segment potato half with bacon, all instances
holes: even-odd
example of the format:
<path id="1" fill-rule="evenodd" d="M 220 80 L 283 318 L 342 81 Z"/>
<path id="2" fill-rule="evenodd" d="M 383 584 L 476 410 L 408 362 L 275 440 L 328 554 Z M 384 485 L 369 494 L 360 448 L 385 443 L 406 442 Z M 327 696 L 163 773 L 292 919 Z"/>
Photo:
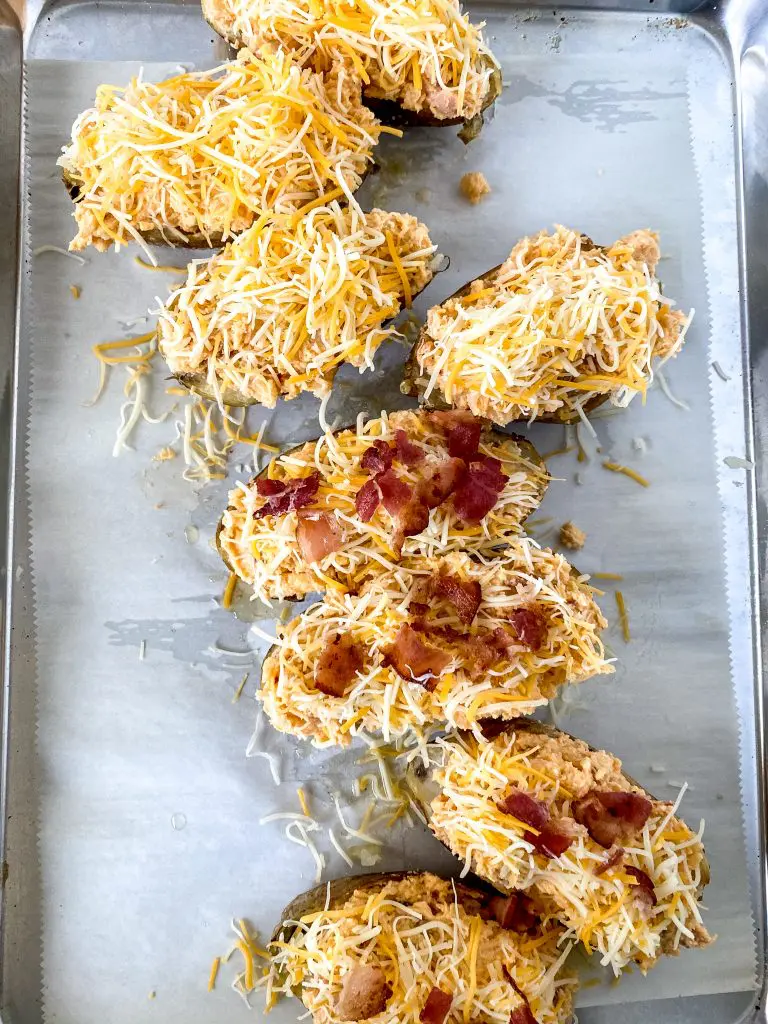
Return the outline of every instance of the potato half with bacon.
<path id="1" fill-rule="evenodd" d="M 624 772 L 618 758 L 546 725 L 523 719 L 505 723 L 489 722 L 484 738 L 465 732 L 438 740 L 432 749 L 435 761 L 427 774 L 417 765 L 410 779 L 432 831 L 472 871 L 510 897 L 509 912 L 513 914 L 521 895 L 531 898 L 539 913 L 560 921 L 568 937 L 579 941 L 617 974 L 633 961 L 645 972 L 664 954 L 675 954 L 683 947 L 701 947 L 713 941 L 702 921 L 699 903 L 710 874 L 701 839 L 703 823 L 695 833 L 676 816 L 678 804 L 655 800 Z"/>
<path id="2" fill-rule="evenodd" d="M 655 272 L 660 255 L 657 236 L 646 230 L 635 231 L 608 247 L 600 247 L 583 234 L 558 226 L 552 234 L 545 232 L 518 242 L 505 262 L 464 287 L 440 305 L 431 308 L 409 359 L 403 390 L 429 404 L 467 409 L 500 425 L 520 420 L 575 422 L 603 402 L 625 407 L 638 394 L 644 395 L 653 378 L 654 364 L 678 353 L 690 319 L 663 297 Z"/>
<path id="3" fill-rule="evenodd" d="M 392 873 L 354 876 L 326 883 L 296 898 L 283 912 L 284 922 L 273 934 L 273 957 L 265 985 L 273 995 L 298 996 L 317 1024 L 342 1021 L 398 1022 L 402 1024 L 516 1024 L 568 1024 L 577 980 L 562 968 L 571 946 L 559 943 L 562 930 L 527 911 L 501 925 L 497 919 L 502 899 L 487 892 L 426 873 Z"/>
<path id="4" fill-rule="evenodd" d="M 365 421 L 361 415 L 356 427 L 329 434 L 276 457 L 258 478 L 233 490 L 217 533 L 218 548 L 227 565 L 263 599 L 296 598 L 331 587 L 339 591 L 357 591 L 371 574 L 414 555 L 439 555 L 453 550 L 492 551 L 521 530 L 525 519 L 540 505 L 548 479 L 544 464 L 529 441 L 494 431 L 467 413 L 400 411 Z"/>
<path id="5" fill-rule="evenodd" d="M 372 151 L 382 131 L 388 131 L 361 102 L 361 82 L 349 64 L 333 64 L 325 75 L 301 67 L 281 50 L 255 57 L 244 49 L 236 60 L 210 71 L 181 74 L 156 84 L 135 77 L 125 88 L 100 86 L 94 107 L 77 117 L 70 141 L 58 161 L 65 184 L 75 204 L 74 215 L 79 231 L 69 247 L 77 251 L 91 245 L 100 250 L 133 242 L 217 248 L 268 213 L 292 215 L 314 204 L 348 196 L 357 189 L 373 162 Z"/>
<path id="6" fill-rule="evenodd" d="M 259 699 L 275 729 L 310 739 L 317 746 L 346 743 L 358 731 L 379 732 L 387 739 L 439 722 L 466 729 L 483 717 L 512 718 L 547 703 L 562 685 L 613 671 L 606 659 L 599 633 L 606 625 L 584 576 L 580 578 L 564 558 L 526 538 L 514 538 L 502 554 L 490 561 L 456 552 L 441 558 L 416 558 L 370 578 L 356 596 L 330 590 L 322 601 L 278 629 L 279 641 L 264 661 Z"/>
<path id="7" fill-rule="evenodd" d="M 272 408 L 279 398 L 290 399 L 308 391 L 322 398 L 330 392 L 335 373 L 343 363 L 370 370 L 379 345 L 396 333 L 391 321 L 432 280 L 434 248 L 425 225 L 411 215 L 374 210 L 366 214 L 355 206 L 343 210 L 336 201 L 291 222 L 259 221 L 210 260 L 190 263 L 185 284 L 173 292 L 158 316 L 159 347 L 176 379 L 207 397 L 228 405 L 260 404 Z"/>
<path id="8" fill-rule="evenodd" d="M 359 0 L 353 6 L 326 0 L 202 0 L 203 14 L 210 25 L 233 45 L 257 49 L 278 46 L 288 49 L 300 60 L 322 68 L 339 59 L 352 61 L 362 78 L 365 99 L 390 123 L 431 125 L 470 124 L 469 139 L 482 127 L 482 115 L 501 93 L 501 71 L 484 42 L 480 29 L 461 10 L 456 0 Z"/>

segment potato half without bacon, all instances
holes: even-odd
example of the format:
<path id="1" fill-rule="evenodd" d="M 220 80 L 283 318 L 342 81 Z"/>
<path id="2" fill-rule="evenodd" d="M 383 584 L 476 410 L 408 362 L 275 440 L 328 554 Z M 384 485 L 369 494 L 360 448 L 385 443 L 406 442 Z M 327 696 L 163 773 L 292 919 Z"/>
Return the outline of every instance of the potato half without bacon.
<path id="1" fill-rule="evenodd" d="M 212 28 L 235 46 L 245 45 L 257 50 L 277 45 L 292 51 L 300 59 L 322 69 L 337 60 L 352 60 L 362 79 L 364 97 L 388 124 L 447 125 L 463 123 L 469 128 L 467 141 L 482 127 L 482 115 L 502 92 L 501 70 L 483 41 L 481 29 L 462 14 L 458 0 L 362 0 L 350 5 L 328 0 L 202 0 L 203 13 Z"/>
<path id="2" fill-rule="evenodd" d="M 403 392 L 418 396 L 424 404 L 464 408 L 501 426 L 517 420 L 575 422 L 606 401 L 625 407 L 638 393 L 644 396 L 653 379 L 654 364 L 678 354 L 690 319 L 663 297 L 655 272 L 660 255 L 657 236 L 648 230 L 637 231 L 604 248 L 574 231 L 558 226 L 552 234 L 545 232 L 518 242 L 505 262 L 428 311 L 427 319 L 408 361 Z"/>
<path id="3" fill-rule="evenodd" d="M 159 349 L 179 382 L 222 404 L 243 406 L 257 403 L 272 408 L 279 398 L 291 399 L 307 391 L 324 398 L 330 391 L 335 372 L 345 361 L 363 370 L 373 368 L 373 357 L 380 344 L 396 333 L 391 321 L 432 280 L 434 249 L 426 226 L 410 215 L 376 210 L 364 214 L 356 205 L 343 209 L 335 201 L 290 222 L 260 220 L 211 259 L 190 263 L 185 284 L 174 291 L 158 315 Z"/>
<path id="4" fill-rule="evenodd" d="M 391 873 L 353 876 L 326 883 L 296 898 L 283 912 L 284 923 L 274 931 L 269 975 L 263 984 L 274 995 L 294 995 L 302 1001 L 316 1024 L 345 1021 L 374 1021 L 378 1024 L 467 1024 L 568 1024 L 577 980 L 562 969 L 571 946 L 558 944 L 562 931 L 551 923 L 543 924 L 535 914 L 523 911 L 503 926 L 496 919 L 505 901 L 485 891 L 425 873 Z"/>
<path id="5" fill-rule="evenodd" d="M 217 532 L 217 545 L 226 564 L 264 600 L 294 598 L 330 588 L 356 592 L 370 575 L 414 555 L 436 555 L 459 549 L 471 552 L 492 552 L 520 530 L 542 500 L 549 477 L 537 452 L 527 440 L 491 430 L 468 413 L 401 411 L 366 420 L 361 415 L 355 428 L 330 433 L 280 455 L 251 483 L 238 485 L 231 493 Z"/>
<path id="6" fill-rule="evenodd" d="M 325 202 L 353 194 L 372 164 L 372 151 L 383 128 L 372 113 L 361 104 L 361 82 L 349 64 L 334 63 L 325 75 L 303 68 L 282 51 L 255 57 L 244 49 L 235 60 L 211 71 L 182 74 L 156 84 L 135 77 L 125 89 L 103 85 L 97 91 L 95 106 L 80 115 L 73 126 L 71 142 L 58 160 L 65 184 L 75 204 L 74 215 L 79 230 L 69 247 L 77 251 L 91 245 L 100 250 L 134 241 L 193 247 L 218 247 L 268 213 L 293 215 L 320 201 Z"/>
<path id="7" fill-rule="evenodd" d="M 701 840 L 703 825 L 694 833 L 676 816 L 678 803 L 655 800 L 624 772 L 618 758 L 546 725 L 523 719 L 506 723 L 488 722 L 485 739 L 465 732 L 438 740 L 433 748 L 434 762 L 427 775 L 416 765 L 409 780 L 433 832 L 473 872 L 510 897 L 510 914 L 523 894 L 531 899 L 538 912 L 561 922 L 569 939 L 578 940 L 617 974 L 633 961 L 645 972 L 664 954 L 675 954 L 683 947 L 701 947 L 713 941 L 702 921 L 699 903 L 710 873 Z"/>
<path id="8" fill-rule="evenodd" d="M 578 576 L 564 558 L 529 539 L 514 538 L 501 555 L 487 561 L 458 552 L 439 558 L 414 558 L 400 566 L 371 577 L 356 596 L 330 590 L 322 601 L 278 629 L 278 642 L 264 660 L 259 698 L 272 725 L 278 730 L 311 739 L 316 746 L 347 743 L 357 732 L 381 733 L 387 740 L 438 722 L 465 729 L 483 717 L 512 718 L 546 704 L 562 685 L 613 671 L 606 659 L 599 632 L 606 624 L 583 577 Z"/>

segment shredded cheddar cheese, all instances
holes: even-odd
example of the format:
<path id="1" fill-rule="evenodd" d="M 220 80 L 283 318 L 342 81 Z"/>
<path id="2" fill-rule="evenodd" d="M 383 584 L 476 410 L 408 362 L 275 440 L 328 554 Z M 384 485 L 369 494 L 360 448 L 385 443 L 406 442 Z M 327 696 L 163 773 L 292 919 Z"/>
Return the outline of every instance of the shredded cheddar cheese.
<path id="1" fill-rule="evenodd" d="M 174 291 L 160 312 L 158 331 L 160 349 L 173 373 L 186 382 L 203 384 L 223 403 L 230 398 L 274 407 L 280 397 L 291 399 L 308 390 L 321 398 L 329 393 L 335 372 L 345 361 L 362 369 L 372 369 L 374 354 L 381 343 L 397 332 L 390 322 L 432 278 L 431 262 L 435 250 L 425 226 L 412 216 L 375 210 L 365 214 L 355 206 L 344 211 L 335 202 L 312 210 L 292 226 L 261 220 L 210 260 L 190 263 L 185 284 Z"/>
<path id="2" fill-rule="evenodd" d="M 565 558 L 527 539 L 510 539 L 508 548 L 489 561 L 457 551 L 440 559 L 415 559 L 371 577 L 357 595 L 328 592 L 323 600 L 277 630 L 278 642 L 264 662 L 259 698 L 272 725 L 278 730 L 311 739 L 316 746 L 344 745 L 357 733 L 381 732 L 385 741 L 432 722 L 467 728 L 479 717 L 514 717 L 531 712 L 551 699 L 562 685 L 613 671 L 605 656 L 599 633 L 606 623 L 582 578 L 576 576 Z M 416 584 L 442 572 L 480 585 L 482 601 L 470 628 L 461 623 L 453 606 L 443 601 L 436 606 L 437 624 L 449 631 L 448 636 L 426 635 L 428 644 L 450 654 L 450 660 L 439 676 L 451 677 L 450 686 L 438 676 L 434 689 L 400 677 L 385 656 L 400 628 L 415 616 L 409 605 Z M 473 674 L 475 653 L 468 654 L 451 632 L 488 638 L 496 629 L 510 629 L 515 609 L 538 608 L 547 627 L 540 647 L 533 651 L 511 633 L 508 653 L 490 656 L 487 670 Z M 362 654 L 364 664 L 342 696 L 327 696 L 316 688 L 314 673 L 320 653 L 340 634 L 350 639 Z"/>
<path id="3" fill-rule="evenodd" d="M 229 495 L 229 505 L 222 518 L 218 542 L 226 561 L 262 600 L 304 595 L 331 586 L 341 592 L 358 590 L 374 570 L 394 567 L 397 558 L 391 547 L 393 528 L 391 516 L 380 506 L 367 524 L 355 512 L 355 497 L 369 475 L 359 466 L 362 455 L 378 439 L 392 442 L 398 429 L 405 430 L 410 441 L 422 448 L 426 460 L 412 471 L 397 463 L 397 474 L 414 487 L 420 472 L 447 456 L 445 437 L 423 412 L 402 411 L 367 420 L 360 416 L 355 429 L 327 435 L 283 454 L 268 465 L 269 478 L 287 482 L 317 470 L 322 475 L 316 507 L 335 516 L 343 537 L 340 549 L 309 565 L 304 561 L 296 538 L 297 512 L 255 519 L 253 514 L 262 502 L 253 483 L 240 483 Z M 478 526 L 469 526 L 458 519 L 449 501 L 432 510 L 427 528 L 420 534 L 405 539 L 403 557 L 422 554 L 434 557 L 452 550 L 486 551 L 522 529 L 524 521 L 539 505 L 548 479 L 545 472 L 516 440 L 487 432 L 481 437 L 480 454 L 498 459 L 508 479 L 495 505 Z"/>
<path id="4" fill-rule="evenodd" d="M 471 286 L 473 295 L 455 297 L 429 310 L 426 327 L 415 350 L 426 399 L 437 389 L 448 402 L 504 425 L 516 419 L 533 419 L 546 415 L 586 421 L 585 406 L 592 399 L 605 395 L 616 406 L 626 406 L 637 393 L 644 395 L 653 378 L 653 361 L 676 355 L 682 344 L 689 319 L 664 298 L 654 274 L 659 252 L 655 234 L 639 230 L 607 248 L 599 248 L 588 239 L 562 226 L 551 234 L 543 233 L 520 241 L 500 268 Z"/>
<path id="5" fill-rule="evenodd" d="M 491 97 L 492 78 L 499 71 L 482 38 L 481 28 L 462 15 L 458 0 L 357 0 L 354 4 L 328 0 L 203 0 L 203 13 L 214 28 L 233 43 L 266 50 L 276 44 L 291 49 L 298 58 L 322 67 L 335 60 L 351 61 L 364 83 L 364 92 L 367 98 L 392 101 L 409 110 L 426 114 L 438 120 L 469 119 L 480 113 Z"/>
<path id="6" fill-rule="evenodd" d="M 701 890 L 709 879 L 701 839 L 703 823 L 696 834 L 674 816 L 678 805 L 653 800 L 651 815 L 636 836 L 622 842 L 622 859 L 603 873 L 595 873 L 610 852 L 595 842 L 584 827 L 572 819 L 572 802 L 592 790 L 632 790 L 616 758 L 563 734 L 548 737 L 521 726 L 484 744 L 469 734 L 438 740 L 433 749 L 434 779 L 441 791 L 431 802 L 430 826 L 437 837 L 474 871 L 504 892 L 523 889 L 535 902 L 540 912 L 552 915 L 565 926 L 567 936 L 598 952 L 603 965 L 609 965 L 616 974 L 634 960 L 646 971 L 662 953 L 672 953 L 682 946 L 706 945 L 711 939 L 702 922 L 699 905 Z M 547 857 L 523 837 L 534 830 L 500 809 L 498 805 L 511 785 L 548 805 L 552 820 L 564 822 L 575 842 L 558 857 Z M 653 883 L 656 903 L 650 907 L 634 898 L 631 890 L 639 883 L 625 868 L 641 869 Z"/>
<path id="7" fill-rule="evenodd" d="M 267 992 L 287 996 L 297 993 L 317 1024 L 339 1019 L 337 1008 L 345 998 L 345 980 L 357 966 L 379 967 L 388 986 L 385 1011 L 375 1017 L 407 1024 L 417 1024 L 431 990 L 436 987 L 452 997 L 451 1018 L 483 1024 L 495 1024 L 509 1020 L 515 1010 L 528 1004 L 538 1024 L 563 1024 L 570 1019 L 575 979 L 562 970 L 570 947 L 567 942 L 559 946 L 560 931 L 551 924 L 538 931 L 536 944 L 480 916 L 481 904 L 461 887 L 431 875 L 417 875 L 385 883 L 373 897 L 361 888 L 339 908 L 309 913 L 302 917 L 286 941 L 275 941 L 269 976 L 256 984 Z"/>
<path id="8" fill-rule="evenodd" d="M 381 128 L 376 119 L 361 103 L 360 81 L 350 67 L 335 63 L 326 76 L 298 66 L 283 50 L 257 57 L 243 50 L 237 60 L 210 71 L 178 75 L 155 85 L 135 77 L 126 88 L 104 85 L 98 89 L 95 106 L 79 116 L 72 129 L 72 140 L 59 159 L 68 185 L 77 189 L 74 214 L 79 231 L 69 248 L 79 250 L 91 244 L 100 249 L 148 239 L 175 245 L 197 238 L 210 246 L 220 245 L 269 213 L 294 214 L 332 193 L 352 195 L 369 166 Z"/>

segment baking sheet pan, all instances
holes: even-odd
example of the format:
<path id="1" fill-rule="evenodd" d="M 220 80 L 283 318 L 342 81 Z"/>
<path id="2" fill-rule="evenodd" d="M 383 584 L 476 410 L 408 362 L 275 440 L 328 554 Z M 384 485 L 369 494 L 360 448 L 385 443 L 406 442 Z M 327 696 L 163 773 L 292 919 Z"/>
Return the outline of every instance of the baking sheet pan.
<path id="1" fill-rule="evenodd" d="M 287 845 L 278 825 L 258 826 L 263 814 L 295 806 L 295 786 L 306 782 L 318 818 L 332 820 L 331 791 L 344 788 L 356 756 L 320 754 L 262 731 L 261 745 L 280 757 L 283 784 L 275 788 L 265 760 L 243 757 L 253 726 L 259 641 L 253 630 L 218 607 L 225 574 L 209 544 L 228 484 L 196 489 L 180 481 L 178 462 L 154 463 L 151 457 L 173 438 L 172 422 L 141 425 L 133 451 L 111 458 L 121 396 L 119 372 L 96 407 L 85 407 L 97 379 L 90 344 L 130 333 L 124 324 L 153 306 L 167 279 L 136 267 L 132 252 L 88 255 L 85 267 L 48 252 L 33 258 L 24 287 L 21 391 L 28 495 L 20 488 L 19 516 L 29 514 L 31 566 L 16 547 L 17 720 L 38 730 L 34 756 L 22 748 L 11 774 L 10 808 L 26 812 L 8 834 L 9 893 L 23 897 L 24 909 L 6 899 L 4 1002 L 15 1020 L 217 1022 L 247 1016 L 227 989 L 205 996 L 209 960 L 226 948 L 229 917 L 245 915 L 265 934 L 290 896 L 313 881 L 309 857 Z M 714 880 L 705 898 L 718 945 L 663 964 L 646 980 L 631 975 L 618 989 L 602 984 L 582 992 L 580 1021 L 607 1021 L 622 1000 L 621 1020 L 736 1020 L 752 1003 L 758 972 L 748 876 L 758 861 L 749 727 L 739 754 L 739 725 L 753 722 L 752 616 L 749 601 L 749 473 L 722 460 L 749 455 L 744 418 L 732 86 L 727 63 L 709 35 L 686 23 L 627 15 L 536 14 L 480 7 L 509 82 L 494 121 L 468 150 L 448 131 L 421 131 L 383 149 L 383 171 L 366 187 L 368 202 L 417 213 L 452 263 L 428 291 L 418 310 L 502 258 L 516 237 L 557 221 L 575 225 L 602 242 L 646 224 L 662 231 L 664 287 L 697 312 L 684 354 L 667 370 L 671 389 L 691 407 L 684 412 L 658 390 L 620 416 L 594 421 L 602 451 L 634 466 L 652 481 L 647 491 L 602 469 L 600 452 L 580 466 L 567 455 L 551 463 L 556 476 L 541 515 L 575 520 L 590 536 L 577 564 L 584 570 L 622 573 L 634 640 L 624 646 L 614 625 L 610 639 L 619 663 L 616 678 L 586 684 L 555 709 L 559 724 L 622 755 L 629 770 L 661 798 L 688 780 L 684 814 L 691 824 L 704 815 Z M 31 190 L 29 250 L 67 243 L 73 229 L 54 162 L 72 120 L 102 80 L 124 81 L 139 59 L 152 78 L 192 59 L 201 68 L 221 57 L 194 8 L 122 6 L 118 9 L 66 7 L 33 44 L 28 70 L 28 184 Z M 329 414 L 343 419 L 404 403 L 396 388 L 404 349 L 389 345 L 370 375 L 342 374 Z M 393 830 L 379 867 L 452 867 L 452 861 L 417 827 Z M 317 401 L 306 398 L 282 407 L 269 424 L 268 439 L 281 444 L 316 433 Z M 463 206 L 455 191 L 461 172 L 483 169 L 494 191 L 481 207 Z M 542 451 L 560 446 L 563 432 L 542 426 L 531 433 Z M 152 410 L 170 408 L 161 369 L 153 377 Z M 239 679 L 252 670 L 243 700 L 231 703 Z M 71 55 L 79 39 L 89 60 L 47 60 Z M 295 1020 L 297 1007 L 285 1006 L 272 1019 Z M 739 782 L 745 774 L 746 849 Z M 328 876 L 345 868 L 329 856 Z M 616 619 L 610 591 L 603 606 Z"/>

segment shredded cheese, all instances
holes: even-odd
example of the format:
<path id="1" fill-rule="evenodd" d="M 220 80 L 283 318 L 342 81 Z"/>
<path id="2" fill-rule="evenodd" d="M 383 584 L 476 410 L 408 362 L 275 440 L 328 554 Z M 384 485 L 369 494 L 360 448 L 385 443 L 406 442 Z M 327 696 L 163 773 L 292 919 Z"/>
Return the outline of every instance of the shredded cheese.
<path id="1" fill-rule="evenodd" d="M 534 419 L 545 414 L 579 420 L 594 434 L 583 407 L 591 397 L 606 396 L 615 406 L 626 406 L 637 393 L 644 395 L 653 378 L 653 360 L 678 353 L 689 321 L 664 298 L 654 272 L 659 253 L 655 235 L 639 230 L 603 250 L 574 231 L 558 226 L 552 235 L 545 232 L 517 243 L 506 262 L 484 279 L 473 283 L 471 295 L 455 297 L 429 310 L 426 327 L 415 350 L 427 399 L 436 388 L 448 402 L 504 425 L 516 419 Z"/>
<path id="2" fill-rule="evenodd" d="M 208 245 L 221 244 L 270 213 L 293 214 L 340 188 L 351 193 L 357 188 L 370 164 L 381 126 L 361 102 L 360 81 L 349 68 L 335 62 L 326 76 L 298 66 L 282 49 L 256 57 L 244 49 L 237 60 L 207 72 L 181 74 L 155 85 L 135 77 L 126 88 L 103 85 L 97 91 L 95 106 L 79 115 L 59 162 L 68 181 L 78 188 L 74 214 L 79 231 L 69 248 L 79 250 L 90 244 L 101 250 L 148 238 L 176 245 L 198 237 Z"/>
<path id="3" fill-rule="evenodd" d="M 573 818 L 572 803 L 592 789 L 625 791 L 633 788 L 622 774 L 620 761 L 603 751 L 591 751 L 586 744 L 566 735 L 546 736 L 522 726 L 485 744 L 469 734 L 438 740 L 434 748 L 434 778 L 441 790 L 431 803 L 430 828 L 470 869 L 505 892 L 520 888 L 533 898 L 540 913 L 551 914 L 565 926 L 567 936 L 598 952 L 602 965 L 609 965 L 617 975 L 632 960 L 646 971 L 663 952 L 671 952 L 680 945 L 703 945 L 712 940 L 703 925 L 699 909 L 700 891 L 708 878 L 701 841 L 702 828 L 695 834 L 674 816 L 678 805 L 652 801 L 651 815 L 636 836 L 622 842 L 624 851 L 621 861 L 601 874 L 595 872 L 608 855 Z M 551 818 L 565 822 L 575 841 L 560 857 L 547 858 L 524 837 L 532 829 L 500 810 L 499 803 L 511 785 L 548 805 Z M 653 882 L 656 904 L 648 908 L 631 896 L 637 881 L 625 868 L 641 869 Z"/>
<path id="4" fill-rule="evenodd" d="M 408 110 L 423 112 L 441 120 L 476 116 L 487 102 L 496 65 L 482 40 L 481 26 L 475 26 L 461 12 L 458 0 L 358 0 L 353 4 L 341 4 L 333 0 L 203 0 L 204 15 L 216 30 L 232 41 L 258 49 L 278 45 L 292 49 L 300 60 L 310 60 L 319 66 L 334 60 L 351 61 L 363 81 L 366 97 L 394 101 Z"/>
<path id="5" fill-rule="evenodd" d="M 291 399 L 308 390 L 319 397 L 328 395 L 335 372 L 345 361 L 363 370 L 373 368 L 373 356 L 381 343 L 396 333 L 390 321 L 431 281 L 434 249 L 425 226 L 412 216 L 375 210 L 365 214 L 355 206 L 344 210 L 335 202 L 312 210 L 293 225 L 261 220 L 211 259 L 190 263 L 185 283 L 173 292 L 159 313 L 158 332 L 160 348 L 173 373 L 183 380 L 198 381 L 224 402 L 232 395 L 273 408 L 280 397 Z"/>
<path id="6" fill-rule="evenodd" d="M 446 457 L 445 437 L 424 413 L 401 411 L 358 423 L 356 429 L 323 436 L 273 460 L 269 467 L 270 480 L 290 481 L 317 471 L 321 477 L 316 507 L 334 516 L 343 539 L 340 548 L 310 565 L 305 562 L 295 534 L 299 520 L 296 512 L 254 519 L 254 512 L 263 504 L 254 484 L 240 484 L 229 494 L 229 505 L 222 517 L 218 543 L 229 564 L 263 601 L 305 595 L 319 590 L 318 579 L 322 579 L 322 589 L 336 589 L 341 593 L 358 590 L 373 571 L 393 568 L 397 560 L 392 548 L 393 520 L 381 505 L 367 524 L 356 513 L 355 498 L 368 476 L 359 463 L 364 453 L 376 440 L 395 441 L 396 430 L 404 430 L 411 442 L 422 448 L 426 460 L 413 471 L 397 464 L 398 476 L 415 488 L 423 472 Z M 480 454 L 498 459 L 507 480 L 496 504 L 479 525 L 471 526 L 458 519 L 449 501 L 432 510 L 424 532 L 405 539 L 401 556 L 437 556 L 457 549 L 473 552 L 489 551 L 510 535 L 518 533 L 527 517 L 538 507 L 548 479 L 545 472 L 527 456 L 516 440 L 488 433 L 481 438 Z"/>
<path id="7" fill-rule="evenodd" d="M 527 1002 L 538 1024 L 563 1024 L 570 1019 L 575 979 L 562 971 L 563 949 L 558 943 L 560 931 L 551 925 L 537 934 L 535 943 L 478 916 L 479 904 L 470 901 L 464 891 L 433 875 L 416 875 L 406 880 L 388 882 L 377 891 L 359 890 L 339 908 L 309 913 L 302 917 L 287 938 L 272 943 L 273 957 L 269 975 L 256 984 L 267 992 L 288 996 L 297 992 L 316 1022 L 335 1020 L 346 977 L 360 964 L 380 967 L 391 990 L 386 1001 L 386 1019 L 406 1024 L 419 1024 L 421 1012 L 432 989 L 438 987 L 453 997 L 453 1014 L 480 1024 L 496 1024 L 509 1020 L 515 1010 Z"/>
<path id="8" fill-rule="evenodd" d="M 612 472 L 624 475 L 633 480 L 644 487 L 650 487 L 650 482 L 644 477 L 631 468 L 615 462 L 609 461 L 603 462 L 603 468 Z"/>
<path id="9" fill-rule="evenodd" d="M 620 590 L 615 590 L 615 599 L 619 615 L 619 619 L 623 638 L 625 643 L 629 643 L 631 638 L 628 616 L 625 602 L 623 594 Z"/>
<path id="10" fill-rule="evenodd" d="M 324 599 L 278 630 L 277 644 L 264 661 L 259 698 L 272 725 L 280 731 L 312 739 L 316 746 L 348 743 L 353 735 L 381 732 L 394 738 L 428 723 L 445 723 L 467 729 L 480 717 L 513 717 L 531 712 L 551 699 L 562 685 L 612 671 L 598 633 L 606 624 L 583 578 L 576 576 L 563 556 L 541 548 L 532 539 L 512 539 L 503 553 L 487 560 L 457 552 L 440 559 L 411 559 L 407 564 L 373 575 L 357 595 L 328 592 Z M 470 628 L 461 623 L 453 606 L 444 601 L 435 605 L 435 620 L 448 634 L 426 636 L 429 645 L 451 656 L 433 688 L 401 678 L 385 657 L 401 626 L 410 621 L 409 603 L 416 584 L 442 572 L 480 585 L 482 601 Z M 532 650 L 509 634 L 510 645 L 504 655 L 491 650 L 487 670 L 473 672 L 477 651 L 464 649 L 455 634 L 489 637 L 496 629 L 509 629 L 514 610 L 533 607 L 540 611 L 547 628 L 541 648 Z M 328 697 L 315 687 L 314 671 L 320 653 L 339 635 L 348 636 L 362 654 L 364 664 L 343 696 Z"/>

